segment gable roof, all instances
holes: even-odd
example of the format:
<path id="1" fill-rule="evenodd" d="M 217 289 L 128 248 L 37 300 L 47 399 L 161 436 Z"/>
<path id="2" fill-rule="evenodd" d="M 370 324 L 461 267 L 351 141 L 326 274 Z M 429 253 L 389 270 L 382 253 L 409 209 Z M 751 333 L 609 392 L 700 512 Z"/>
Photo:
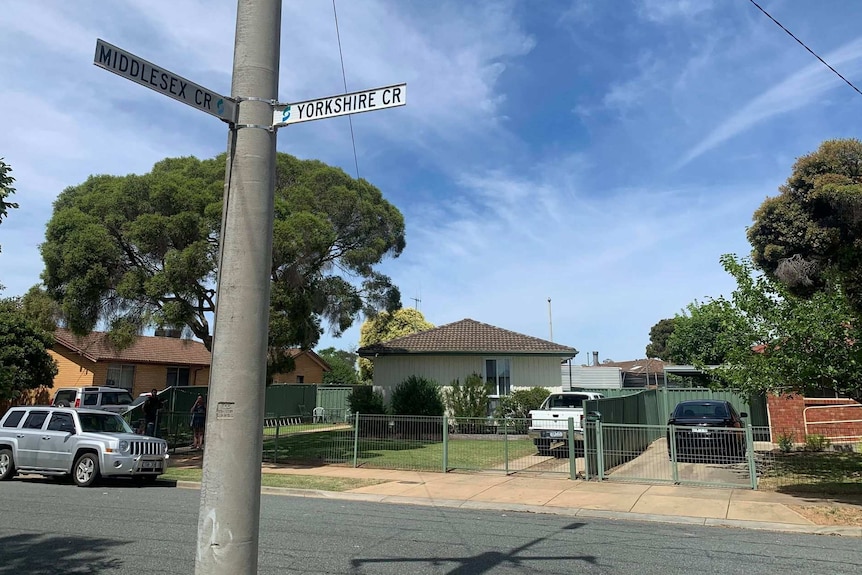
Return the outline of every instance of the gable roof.
<path id="1" fill-rule="evenodd" d="M 104 361 L 172 365 L 193 365 L 208 366 L 211 362 L 211 355 L 202 342 L 178 338 L 157 336 L 138 336 L 128 348 L 117 350 L 109 341 L 105 332 L 94 332 L 82 337 L 76 336 L 68 329 L 56 329 L 54 335 L 56 344 L 61 345 L 78 354 L 94 362 Z"/>
<path id="2" fill-rule="evenodd" d="M 428 330 L 360 348 L 357 353 L 363 357 L 373 357 L 379 355 L 424 354 L 428 355 L 459 354 L 473 355 L 486 354 L 535 355 L 550 355 L 568 358 L 573 357 L 579 352 L 574 348 L 497 327 L 470 319 L 466 319 Z"/>

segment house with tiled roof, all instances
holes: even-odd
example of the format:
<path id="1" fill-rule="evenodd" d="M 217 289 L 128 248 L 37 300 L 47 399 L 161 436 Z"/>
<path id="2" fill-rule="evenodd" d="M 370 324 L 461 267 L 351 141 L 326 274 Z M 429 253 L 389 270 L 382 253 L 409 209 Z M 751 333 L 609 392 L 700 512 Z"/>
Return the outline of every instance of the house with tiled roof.
<path id="1" fill-rule="evenodd" d="M 49 352 L 58 364 L 58 371 L 53 387 L 114 386 L 129 390 L 134 395 L 156 389 L 177 386 L 193 386 L 208 385 L 210 371 L 211 355 L 202 342 L 180 338 L 176 332 L 160 332 L 155 336 L 138 336 L 129 347 L 121 349 L 114 347 L 104 332 L 93 332 L 85 336 L 77 336 L 67 329 L 58 329 L 54 331 L 55 343 Z M 331 368 L 313 350 L 289 350 L 296 365 L 292 372 L 273 375 L 273 383 L 322 383 L 324 372 Z"/>
<path id="2" fill-rule="evenodd" d="M 550 390 L 559 390 L 561 386 L 560 371 L 561 362 L 576 356 L 578 352 L 575 348 L 508 330 L 470 319 L 459 321 L 384 342 L 363 347 L 358 350 L 358 355 L 371 360 L 374 365 L 374 384 L 388 397 L 394 387 L 412 375 L 424 377 L 446 386 L 456 379 L 462 381 L 475 372 L 493 385 L 493 397 L 507 395 L 517 388 L 544 387 Z"/>

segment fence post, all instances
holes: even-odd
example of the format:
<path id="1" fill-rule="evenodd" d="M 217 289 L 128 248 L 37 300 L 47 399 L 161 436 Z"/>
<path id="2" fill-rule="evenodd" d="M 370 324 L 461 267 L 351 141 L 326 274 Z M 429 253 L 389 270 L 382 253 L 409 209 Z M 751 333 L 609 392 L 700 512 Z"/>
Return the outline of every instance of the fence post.
<path id="1" fill-rule="evenodd" d="M 677 460 L 676 443 L 676 425 L 668 425 L 669 437 L 668 439 L 670 443 L 669 447 L 670 451 L 672 470 L 672 480 L 674 484 L 679 484 L 679 476 Z"/>
<path id="2" fill-rule="evenodd" d="M 442 434 L 443 443 L 442 446 L 442 469 L 443 473 L 447 473 L 448 471 L 448 416 L 444 415 L 442 419 L 442 427 L 443 425 Z"/>
<path id="3" fill-rule="evenodd" d="M 601 417 L 596 419 L 596 443 L 598 475 L 599 482 L 604 480 L 604 465 L 603 442 L 603 434 Z"/>
<path id="4" fill-rule="evenodd" d="M 757 490 L 757 473 L 754 453 L 753 430 L 752 426 L 749 424 L 745 426 L 746 453 L 750 477 L 751 486 L 752 490 Z"/>
<path id="5" fill-rule="evenodd" d="M 574 417 L 568 417 L 568 441 L 569 471 L 571 480 L 575 480 L 577 477 L 577 473 L 574 440 Z M 585 444 L 585 461 L 586 459 L 586 442 Z M 585 428 L 584 431 L 584 435 L 586 438 Z"/>
<path id="6" fill-rule="evenodd" d="M 274 444 L 274 448 L 273 463 L 276 464 L 278 463 L 278 447 L 280 431 L 280 423 L 276 421 L 275 437 Z"/>
<path id="7" fill-rule="evenodd" d="M 510 474 L 509 473 L 509 460 L 508 437 L 508 418 L 504 416 L 503 419 L 504 443 L 505 470 L 506 475 Z"/>
<path id="8" fill-rule="evenodd" d="M 356 468 L 358 461 L 358 453 L 359 431 L 359 427 L 360 413 L 358 412 L 354 414 L 355 421 L 354 428 L 354 435 L 353 458 L 353 467 Z"/>

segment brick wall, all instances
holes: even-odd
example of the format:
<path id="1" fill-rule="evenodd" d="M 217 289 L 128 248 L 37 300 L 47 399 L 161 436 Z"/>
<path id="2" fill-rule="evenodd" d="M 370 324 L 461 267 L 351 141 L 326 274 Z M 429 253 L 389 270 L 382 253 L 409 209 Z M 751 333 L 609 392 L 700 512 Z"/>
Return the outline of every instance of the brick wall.
<path id="1" fill-rule="evenodd" d="M 823 435 L 837 442 L 844 441 L 853 441 L 862 439 L 862 421 L 847 421 L 851 420 L 862 420 L 862 406 L 853 400 L 825 398 L 805 398 L 801 396 L 785 396 L 767 395 L 767 406 L 773 442 L 781 434 L 790 434 L 795 443 L 804 443 L 806 435 L 818 434 Z"/>
<path id="2" fill-rule="evenodd" d="M 282 383 L 286 384 L 299 383 L 298 376 L 302 376 L 304 384 L 319 384 L 323 382 L 323 368 L 308 355 L 304 353 L 294 358 L 295 362 L 295 367 L 293 371 L 285 373 L 273 374 L 273 383 Z"/>

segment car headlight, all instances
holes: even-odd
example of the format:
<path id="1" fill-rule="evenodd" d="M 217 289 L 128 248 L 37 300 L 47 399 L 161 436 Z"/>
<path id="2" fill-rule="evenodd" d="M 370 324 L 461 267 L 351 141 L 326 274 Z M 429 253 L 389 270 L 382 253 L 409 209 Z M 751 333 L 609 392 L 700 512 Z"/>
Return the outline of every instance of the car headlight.
<path id="1" fill-rule="evenodd" d="M 122 439 L 119 443 L 119 451 L 124 452 L 128 452 L 130 448 L 130 444 L 129 441 L 123 440 Z"/>

